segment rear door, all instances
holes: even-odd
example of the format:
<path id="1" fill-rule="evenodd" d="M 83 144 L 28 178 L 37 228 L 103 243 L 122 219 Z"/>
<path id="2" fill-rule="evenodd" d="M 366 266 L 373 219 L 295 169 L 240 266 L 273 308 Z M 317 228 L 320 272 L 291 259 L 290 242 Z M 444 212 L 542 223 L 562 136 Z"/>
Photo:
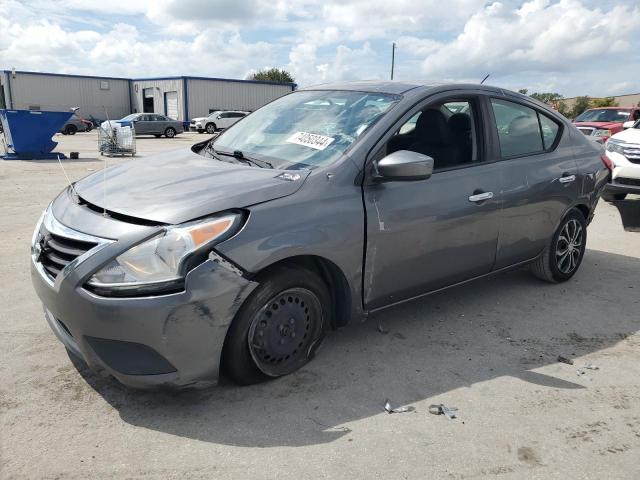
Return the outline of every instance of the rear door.
<path id="1" fill-rule="evenodd" d="M 491 161 L 487 154 L 490 138 L 486 134 L 485 122 L 487 106 L 481 95 L 471 91 L 453 96 L 445 94 L 433 97 L 408 111 L 381 142 L 382 146 L 374 148 L 372 164 L 395 150 L 421 151 L 433 157 L 435 166 L 433 176 L 427 180 L 377 183 L 365 181 L 364 190 L 367 238 L 363 294 L 366 308 L 374 309 L 488 273 L 494 265 L 499 225 L 500 179 L 500 163 Z M 420 121 L 420 116 L 433 109 L 425 118 L 428 122 Z M 425 138 L 428 145 L 424 149 L 420 146 Z M 453 134 L 452 126 L 461 127 Z"/>
<path id="2" fill-rule="evenodd" d="M 502 216 L 496 263 L 497 269 L 534 258 L 545 248 L 565 212 L 576 201 L 578 190 L 578 170 L 569 134 L 560 121 L 554 120 L 553 116 L 532 104 L 505 97 L 490 98 L 493 131 L 497 138 L 496 149 L 492 154 L 502 165 Z"/>

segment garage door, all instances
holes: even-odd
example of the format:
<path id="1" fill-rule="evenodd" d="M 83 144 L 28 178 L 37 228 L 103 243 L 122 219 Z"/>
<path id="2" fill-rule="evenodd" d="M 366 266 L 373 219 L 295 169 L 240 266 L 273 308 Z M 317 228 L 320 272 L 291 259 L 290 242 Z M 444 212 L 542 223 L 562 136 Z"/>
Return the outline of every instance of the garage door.
<path id="1" fill-rule="evenodd" d="M 169 117 L 173 119 L 178 119 L 178 100 L 177 91 L 171 92 L 165 92 L 165 114 Z"/>

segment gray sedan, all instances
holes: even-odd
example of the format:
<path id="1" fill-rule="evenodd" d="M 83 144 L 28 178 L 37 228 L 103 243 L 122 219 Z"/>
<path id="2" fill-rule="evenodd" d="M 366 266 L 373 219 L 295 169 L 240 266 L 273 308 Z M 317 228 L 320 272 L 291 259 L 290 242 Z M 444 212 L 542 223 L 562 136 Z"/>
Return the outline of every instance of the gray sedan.
<path id="1" fill-rule="evenodd" d="M 172 119 L 164 115 L 152 113 L 135 113 L 118 120 L 114 120 L 106 121 L 101 124 L 101 128 L 108 129 L 117 125 L 124 126 L 132 126 L 135 128 L 136 136 L 145 135 L 153 135 L 157 138 L 163 135 L 169 138 L 173 138 L 179 133 L 184 133 L 183 122 Z"/>
<path id="2" fill-rule="evenodd" d="M 394 82 L 364 82 L 327 85 L 297 91 L 271 102 L 221 134 L 189 149 L 125 162 L 81 180 L 59 194 L 42 216 L 32 239 L 32 279 L 50 327 L 69 350 L 92 367 L 134 387 L 215 385 L 221 373 L 239 384 L 249 384 L 295 372 L 313 358 L 328 331 L 398 303 L 527 264 L 534 275 L 551 284 L 569 281 L 580 267 L 585 251 L 587 228 L 611 171 L 601 146 L 589 141 L 563 116 L 527 96 L 483 85 L 428 85 Z"/>

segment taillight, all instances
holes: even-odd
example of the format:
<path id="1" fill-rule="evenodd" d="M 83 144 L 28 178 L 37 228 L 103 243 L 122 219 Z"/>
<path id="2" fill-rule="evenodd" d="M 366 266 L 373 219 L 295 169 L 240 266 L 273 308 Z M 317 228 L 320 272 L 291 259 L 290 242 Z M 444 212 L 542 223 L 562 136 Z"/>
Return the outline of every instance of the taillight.
<path id="1" fill-rule="evenodd" d="M 602 154 L 601 157 L 601 159 L 603 163 L 607 168 L 610 171 L 612 171 L 614 167 L 614 165 L 612 161 L 606 154 Z"/>

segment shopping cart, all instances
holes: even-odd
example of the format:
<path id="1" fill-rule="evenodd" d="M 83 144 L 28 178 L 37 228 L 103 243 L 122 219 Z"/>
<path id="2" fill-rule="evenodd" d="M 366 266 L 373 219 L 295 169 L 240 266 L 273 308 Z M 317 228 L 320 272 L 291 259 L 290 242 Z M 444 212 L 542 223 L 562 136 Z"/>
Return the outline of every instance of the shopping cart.
<path id="1" fill-rule="evenodd" d="M 98 127 L 98 148 L 101 155 L 114 156 L 120 156 L 129 155 L 134 156 L 136 153 L 136 143 L 135 130 L 133 126 L 116 126 L 109 128 Z"/>

